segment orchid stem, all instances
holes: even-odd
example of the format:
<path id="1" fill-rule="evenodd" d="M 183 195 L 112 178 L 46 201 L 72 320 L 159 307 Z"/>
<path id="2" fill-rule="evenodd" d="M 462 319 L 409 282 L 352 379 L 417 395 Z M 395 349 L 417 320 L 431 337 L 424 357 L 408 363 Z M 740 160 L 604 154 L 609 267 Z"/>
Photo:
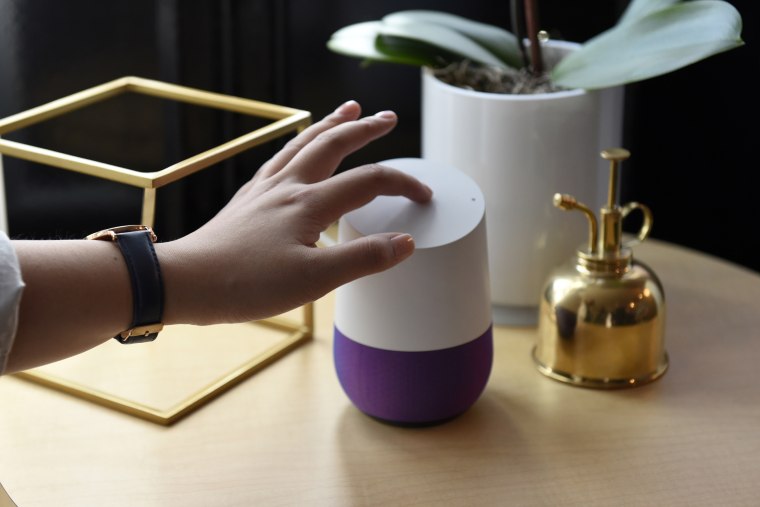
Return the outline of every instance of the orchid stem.
<path id="1" fill-rule="evenodd" d="M 512 30 L 513 33 L 516 37 L 522 60 L 522 67 L 529 67 L 529 61 L 525 45 L 525 17 L 523 14 L 523 0 L 510 0 L 510 11 Z"/>
<path id="2" fill-rule="evenodd" d="M 528 37 L 530 42 L 531 64 L 531 69 L 534 76 L 540 76 L 543 72 L 543 63 L 540 43 L 538 39 L 539 24 L 538 17 L 538 13 L 536 4 L 537 0 L 524 0 L 525 20 Z"/>

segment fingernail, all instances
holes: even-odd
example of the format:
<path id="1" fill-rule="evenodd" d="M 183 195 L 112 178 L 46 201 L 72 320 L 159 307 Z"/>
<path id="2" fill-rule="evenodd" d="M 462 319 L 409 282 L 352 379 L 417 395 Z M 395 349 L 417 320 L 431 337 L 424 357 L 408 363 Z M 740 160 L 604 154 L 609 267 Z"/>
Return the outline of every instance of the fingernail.
<path id="1" fill-rule="evenodd" d="M 375 114 L 376 117 L 384 119 L 394 119 L 396 118 L 396 114 L 392 111 L 386 110 L 387 111 L 382 111 Z"/>
<path id="2" fill-rule="evenodd" d="M 340 115 L 345 115 L 349 113 L 353 108 L 355 108 L 358 103 L 354 100 L 349 100 L 338 107 L 335 112 Z"/>
<path id="3" fill-rule="evenodd" d="M 426 190 L 429 196 L 432 196 L 433 194 L 433 190 L 427 185 L 423 183 L 423 186 Z"/>
<path id="4" fill-rule="evenodd" d="M 415 246 L 414 241 L 411 235 L 407 234 L 400 234 L 391 238 L 391 243 L 393 248 L 394 254 L 396 258 L 400 258 L 408 256 L 413 251 Z"/>

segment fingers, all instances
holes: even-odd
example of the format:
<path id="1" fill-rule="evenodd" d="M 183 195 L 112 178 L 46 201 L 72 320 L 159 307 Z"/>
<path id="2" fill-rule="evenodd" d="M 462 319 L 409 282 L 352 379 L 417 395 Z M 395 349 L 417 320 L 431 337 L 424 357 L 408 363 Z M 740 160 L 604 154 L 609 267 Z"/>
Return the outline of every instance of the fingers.
<path id="1" fill-rule="evenodd" d="M 369 236 L 326 248 L 315 250 L 313 254 L 318 257 L 315 281 L 327 292 L 339 286 L 364 276 L 387 270 L 413 254 L 415 246 L 413 239 L 409 234 L 389 233 L 383 233 Z"/>
<path id="2" fill-rule="evenodd" d="M 372 116 L 353 121 L 345 122 L 327 130 L 321 132 L 295 154 L 290 162 L 280 173 L 284 177 L 290 177 L 302 183 L 312 183 L 324 180 L 331 176 L 344 158 L 376 139 L 386 134 L 395 127 L 397 120 L 395 113 L 388 111 L 384 111 Z"/>
<path id="3" fill-rule="evenodd" d="M 315 139 L 320 134 L 342 123 L 356 120 L 361 113 L 361 107 L 356 101 L 350 100 L 341 105 L 337 109 L 320 121 L 310 126 L 286 144 L 286 146 L 260 168 L 256 174 L 256 179 L 266 178 L 275 174 L 284 168 L 301 150 Z"/>
<path id="4" fill-rule="evenodd" d="M 337 175 L 322 182 L 306 187 L 301 197 L 306 205 L 320 214 L 320 220 L 327 224 L 332 223 L 346 213 L 362 206 L 380 195 L 395 196 L 404 196 L 418 203 L 428 202 L 432 197 L 432 190 L 426 185 L 415 178 L 403 172 L 384 166 L 374 164 L 349 170 Z"/>

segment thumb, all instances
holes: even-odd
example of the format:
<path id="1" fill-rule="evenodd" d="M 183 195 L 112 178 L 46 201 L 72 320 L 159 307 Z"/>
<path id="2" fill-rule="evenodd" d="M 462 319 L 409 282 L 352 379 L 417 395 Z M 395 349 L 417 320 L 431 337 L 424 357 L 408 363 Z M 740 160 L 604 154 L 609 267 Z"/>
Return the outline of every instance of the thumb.
<path id="1" fill-rule="evenodd" d="M 323 281 L 333 288 L 361 277 L 386 270 L 394 266 L 411 255 L 415 249 L 414 241 L 411 235 L 403 233 L 383 233 L 368 236 L 326 248 L 321 249 L 323 268 L 320 272 L 331 279 Z"/>

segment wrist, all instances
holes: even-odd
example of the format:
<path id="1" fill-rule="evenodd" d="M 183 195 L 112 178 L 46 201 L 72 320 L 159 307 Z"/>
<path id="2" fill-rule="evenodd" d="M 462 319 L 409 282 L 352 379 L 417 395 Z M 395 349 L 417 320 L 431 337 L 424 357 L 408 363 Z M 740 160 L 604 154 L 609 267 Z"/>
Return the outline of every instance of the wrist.
<path id="1" fill-rule="evenodd" d="M 190 324 L 205 325 L 213 323 L 209 317 L 209 301 L 214 299 L 205 280 L 205 270 L 197 268 L 205 263 L 193 260 L 201 256 L 199 252 L 189 249 L 182 239 L 169 242 L 158 243 L 154 245 L 162 270 L 164 285 L 164 321 L 165 325 L 178 324 Z"/>
<path id="2" fill-rule="evenodd" d="M 162 275 L 159 262 L 153 245 L 157 239 L 151 228 L 143 225 L 124 225 L 95 232 L 87 236 L 87 240 L 112 242 L 118 246 L 129 274 L 131 289 L 133 314 L 130 326 L 113 337 L 121 343 L 128 344 L 154 341 L 163 327 L 163 315 L 164 295 Z"/>

